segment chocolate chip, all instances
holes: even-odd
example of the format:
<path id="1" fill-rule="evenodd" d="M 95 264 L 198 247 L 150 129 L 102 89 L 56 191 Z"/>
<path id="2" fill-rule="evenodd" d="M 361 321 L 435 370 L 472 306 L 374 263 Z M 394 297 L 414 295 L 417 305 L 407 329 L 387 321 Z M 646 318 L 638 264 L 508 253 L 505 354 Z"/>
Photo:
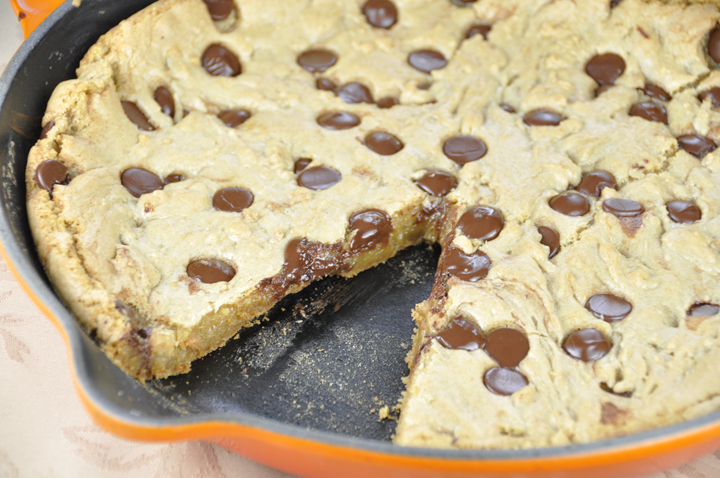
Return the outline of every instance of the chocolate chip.
<path id="1" fill-rule="evenodd" d="M 715 63 L 720 63 L 720 27 L 716 27 L 711 33 L 709 37 L 707 47 L 708 55 L 712 58 Z"/>
<path id="2" fill-rule="evenodd" d="M 471 351 L 479 349 L 484 345 L 485 341 L 480 330 L 472 323 L 463 318 L 462 316 L 458 315 L 435 337 L 442 346 L 448 349 Z"/>
<path id="3" fill-rule="evenodd" d="M 439 197 L 445 196 L 457 186 L 457 179 L 449 173 L 445 171 L 437 169 L 429 169 L 423 177 L 419 179 L 416 183 L 419 188 L 432 196 Z"/>
<path id="4" fill-rule="evenodd" d="M 561 114 L 547 109 L 536 109 L 525 114 L 523 118 L 524 123 L 531 126 L 558 126 L 565 118 Z"/>
<path id="5" fill-rule="evenodd" d="M 335 83 L 333 81 L 326 78 L 318 78 L 316 81 L 316 85 L 317 89 L 324 91 L 332 91 L 334 92 L 337 87 Z"/>
<path id="6" fill-rule="evenodd" d="M 563 345 L 563 348 L 567 354 L 577 359 L 587 362 L 598 360 L 603 357 L 608 353 L 612 346 L 611 342 L 604 336 L 602 332 L 592 328 L 588 328 L 579 330 L 568 336 Z"/>
<path id="7" fill-rule="evenodd" d="M 151 172 L 141 168 L 129 168 L 121 174 L 121 183 L 134 197 L 138 198 L 144 194 L 150 193 L 156 190 L 161 190 L 163 187 L 163 183 L 159 177 Z"/>
<path id="8" fill-rule="evenodd" d="M 670 219 L 677 223 L 693 223 L 701 219 L 701 212 L 698 206 L 692 203 L 678 200 L 674 200 L 667 203 L 666 205 Z"/>
<path id="9" fill-rule="evenodd" d="M 560 247 L 560 243 L 559 234 L 554 229 L 544 226 L 539 226 L 538 231 L 541 235 L 541 244 L 549 248 L 548 260 L 553 257 L 559 252 Z"/>
<path id="10" fill-rule="evenodd" d="M 336 95 L 346 103 L 354 104 L 361 103 L 374 103 L 372 94 L 366 86 L 356 82 L 351 82 L 339 87 L 335 91 Z"/>
<path id="11" fill-rule="evenodd" d="M 370 209 L 353 214 L 349 219 L 350 228 L 355 232 L 349 246 L 352 252 L 358 252 L 373 249 L 379 246 L 388 244 L 390 234 L 393 230 L 391 218 L 383 211 L 376 209 Z"/>
<path id="12" fill-rule="evenodd" d="M 203 52 L 202 61 L 203 66 L 208 73 L 213 76 L 234 77 L 239 75 L 242 71 L 240 62 L 237 56 L 231 51 L 222 45 L 216 44 L 212 44 Z"/>
<path id="13" fill-rule="evenodd" d="M 709 98 L 711 102 L 712 107 L 720 107 L 720 87 L 714 87 L 699 94 L 698 97 L 701 102 Z"/>
<path id="14" fill-rule="evenodd" d="M 187 267 L 186 271 L 188 276 L 197 281 L 210 284 L 220 282 L 228 282 L 235 276 L 236 272 L 233 266 L 224 261 L 215 259 L 202 259 L 191 262 Z"/>
<path id="15" fill-rule="evenodd" d="M 341 178 L 341 173 L 331 167 L 323 166 L 317 166 L 305 170 L 301 172 L 297 179 L 297 183 L 301 186 L 313 190 L 323 190 L 331 187 L 340 182 Z"/>
<path id="16" fill-rule="evenodd" d="M 487 153 L 487 148 L 484 142 L 480 139 L 473 136 L 461 135 L 457 135 L 446 140 L 443 146 L 443 152 L 447 157 L 461 166 L 469 162 L 475 161 L 483 157 Z"/>
<path id="17" fill-rule="evenodd" d="M 432 50 L 420 50 L 411 53 L 408 57 L 408 62 L 411 66 L 420 71 L 425 73 L 429 73 L 434 70 L 443 68 L 447 65 L 447 61 L 442 53 Z"/>
<path id="18" fill-rule="evenodd" d="M 610 5 L 611 8 L 613 8 L 620 4 L 622 0 L 611 0 Z"/>
<path id="19" fill-rule="evenodd" d="M 637 116 L 649 121 L 659 122 L 667 124 L 667 114 L 666 110 L 663 106 L 652 101 L 638 103 L 632 106 L 629 113 L 630 116 Z"/>
<path id="20" fill-rule="evenodd" d="M 670 94 L 660 87 L 655 85 L 646 83 L 643 89 L 644 94 L 651 97 L 656 98 L 663 101 L 670 101 L 672 98 Z"/>
<path id="21" fill-rule="evenodd" d="M 714 304 L 706 303 L 699 303 L 694 305 L 687 311 L 687 315 L 692 316 L 712 316 L 717 315 L 720 310 L 720 306 Z"/>
<path id="22" fill-rule="evenodd" d="M 370 25 L 378 28 L 389 29 L 398 21 L 398 12 L 394 3 L 388 0 L 368 0 L 362 8 L 362 12 Z"/>
<path id="23" fill-rule="evenodd" d="M 317 119 L 318 124 L 326 129 L 335 130 L 343 130 L 352 128 L 360 124 L 360 118 L 353 114 L 345 112 L 330 112 L 321 115 Z"/>
<path id="24" fill-rule="evenodd" d="M 389 96 L 381 98 L 377 102 L 377 106 L 380 108 L 385 109 L 390 108 L 394 106 L 399 104 L 399 100 L 395 97 Z"/>
<path id="25" fill-rule="evenodd" d="M 294 167 L 294 173 L 297 174 L 301 172 L 312 162 L 312 158 L 300 158 L 295 162 Z"/>
<path id="26" fill-rule="evenodd" d="M 290 241 L 286 247 L 285 252 L 285 260 L 283 265 L 284 281 L 286 285 L 295 284 L 302 281 L 306 282 L 320 278 L 328 274 L 337 268 L 338 264 L 332 260 L 320 257 L 317 252 L 318 248 L 303 238 L 297 238 Z"/>
<path id="27" fill-rule="evenodd" d="M 448 274 L 464 281 L 475 282 L 486 277 L 492 265 L 491 260 L 487 254 L 479 250 L 467 255 L 460 248 L 452 248 L 447 254 L 444 259 L 445 271 Z"/>
<path id="28" fill-rule="evenodd" d="M 55 184 L 65 184 L 68 178 L 68 174 L 66 166 L 58 160 L 46 160 L 37 167 L 35 177 L 37 184 L 42 188 L 50 192 L 51 192 Z"/>
<path id="29" fill-rule="evenodd" d="M 478 206 L 470 209 L 462 215 L 458 222 L 457 227 L 467 238 L 488 241 L 495 239 L 500 233 L 504 226 L 504 219 L 500 210 L 489 206 Z"/>
<path id="30" fill-rule="evenodd" d="M 495 367 L 488 370 L 484 376 L 484 384 L 490 391 L 498 395 L 509 396 L 527 386 L 529 382 L 523 374 L 515 370 L 501 367 Z"/>
<path id="31" fill-rule="evenodd" d="M 614 86 L 614 85 L 609 84 L 607 85 L 602 85 L 595 89 L 594 94 L 596 98 L 606 91 Z"/>
<path id="32" fill-rule="evenodd" d="M 600 294 L 590 297 L 587 301 L 585 307 L 597 318 L 605 321 L 611 323 L 619 321 L 625 318 L 632 310 L 632 304 L 623 298 L 610 294 Z"/>
<path id="33" fill-rule="evenodd" d="M 43 126 L 39 139 L 43 139 L 47 138 L 49 131 L 55 126 L 55 122 L 51 120 Z"/>
<path id="34" fill-rule="evenodd" d="M 600 198 L 603 188 L 608 188 L 617 189 L 617 184 L 613 175 L 606 171 L 595 171 L 585 175 L 581 181 L 575 189 L 579 192 L 591 197 Z"/>
<path id="35" fill-rule="evenodd" d="M 469 29 L 466 34 L 466 38 L 470 38 L 476 35 L 482 35 L 486 40 L 488 34 L 491 29 L 492 25 L 482 24 L 477 25 L 472 25 Z"/>
<path id="36" fill-rule="evenodd" d="M 621 76 L 625 70 L 626 64 L 621 56 L 611 53 L 596 55 L 587 63 L 585 71 L 592 78 L 600 85 L 604 85 L 613 84 L 617 78 Z"/>
<path id="37" fill-rule="evenodd" d="M 603 210 L 612 214 L 618 217 L 633 217 L 641 215 L 644 211 L 643 207 L 640 203 L 628 199 L 618 198 L 609 198 L 603 202 Z"/>
<path id="38" fill-rule="evenodd" d="M 515 113 L 516 110 L 511 106 L 506 104 L 500 104 L 499 107 L 505 111 L 509 113 Z"/>
<path id="39" fill-rule="evenodd" d="M 163 113 L 173 118 L 175 113 L 175 107 L 173 97 L 169 90 L 165 86 L 161 86 L 156 89 L 154 93 L 154 97 L 155 101 L 159 104 Z"/>
<path id="40" fill-rule="evenodd" d="M 701 159 L 710 152 L 714 151 L 717 146 L 713 141 L 703 136 L 697 134 L 681 135 L 677 139 L 679 146 L 685 151 L 699 159 Z"/>
<path id="41" fill-rule="evenodd" d="M 376 153 L 385 156 L 387 156 L 395 154 L 403 149 L 404 145 L 397 137 L 389 133 L 381 131 L 368 134 L 365 138 L 364 144 L 371 150 Z"/>
<path id="42" fill-rule="evenodd" d="M 248 111 L 243 109 L 241 110 L 226 110 L 221 112 L 216 116 L 228 127 L 233 128 L 242 124 L 246 121 L 251 117 L 251 113 Z"/>
<path id="43" fill-rule="evenodd" d="M 213 207 L 219 210 L 230 212 L 240 212 L 250 206 L 254 200 L 254 196 L 249 190 L 238 187 L 231 187 L 222 189 L 216 192 L 213 198 Z"/>
<path id="44" fill-rule="evenodd" d="M 484 348 L 487 353 L 503 367 L 511 368 L 515 367 L 527 356 L 529 349 L 529 342 L 525 334 L 515 329 L 509 328 L 499 328 L 487 335 Z"/>
<path id="45" fill-rule="evenodd" d="M 207 7 L 209 13 L 213 21 L 219 21 L 223 20 L 228 17 L 232 13 L 234 6 L 233 0 L 204 0 Z"/>
<path id="46" fill-rule="evenodd" d="M 306 70 L 313 73 L 325 71 L 336 64 L 338 57 L 332 52 L 325 49 L 313 49 L 304 52 L 298 56 L 297 63 Z"/>
<path id="47" fill-rule="evenodd" d="M 186 179 L 184 175 L 175 173 L 169 175 L 164 178 L 164 184 L 168 184 L 173 183 L 184 181 Z"/>
<path id="48" fill-rule="evenodd" d="M 147 131 L 153 131 L 155 128 L 149 121 L 148 119 L 134 102 L 126 101 L 122 101 L 121 104 L 125 114 L 140 130 Z"/>
<path id="49" fill-rule="evenodd" d="M 549 204 L 552 209 L 565 215 L 572 216 L 581 216 L 587 214 L 590 209 L 590 205 L 586 198 L 582 194 L 572 191 L 567 191 L 550 199 Z"/>

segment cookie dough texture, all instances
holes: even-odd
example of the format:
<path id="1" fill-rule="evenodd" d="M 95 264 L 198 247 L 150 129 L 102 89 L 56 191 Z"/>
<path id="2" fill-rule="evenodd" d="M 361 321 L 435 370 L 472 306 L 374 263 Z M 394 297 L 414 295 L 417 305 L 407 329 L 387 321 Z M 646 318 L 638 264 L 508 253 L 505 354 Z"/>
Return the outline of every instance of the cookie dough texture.
<path id="1" fill-rule="evenodd" d="M 263 280 L 282 275 L 285 247 L 295 237 L 345 250 L 350 239 L 349 216 L 364 209 L 381 209 L 392 217 L 394 229 L 388 245 L 355 258 L 335 272 L 350 276 L 425 238 L 469 253 L 479 248 L 490 256 L 493 264 L 487 279 L 470 283 L 439 273 L 433 296 L 415 309 L 418 332 L 408 361 L 412 367 L 396 439 L 399 444 L 442 447 L 521 448 L 589 442 L 690 419 L 720 408 L 720 315 L 699 319 L 685 316 L 694 303 L 720 303 L 720 149 L 699 160 L 678 147 L 676 136 L 698 133 L 720 142 L 720 113 L 697 93 L 720 85 L 720 74 L 706 57 L 705 42 L 720 17 L 716 4 L 683 5 L 625 0 L 611 10 L 608 1 L 482 0 L 460 8 L 445 0 L 397 0 L 399 22 L 387 31 L 369 26 L 357 0 L 238 1 L 229 20 L 213 23 L 202 0 L 163 0 L 127 20 L 101 38 L 81 62 L 77 79 L 60 84 L 51 98 L 43 123 L 56 124 L 31 152 L 27 166 L 28 214 L 40 257 L 59 294 L 118 367 L 143 380 L 188 372 L 191 361 L 218 347 L 279 299 Z M 518 366 L 530 384 L 509 397 L 492 394 L 483 383 L 483 375 L 495 362 L 483 351 L 448 350 L 431 338 L 460 313 L 486 333 L 502 326 L 523 330 L 530 342 L 530 353 Z M 321 75 L 339 85 L 360 81 L 375 97 L 397 96 L 401 104 L 385 110 L 371 104 L 347 104 L 330 92 L 316 89 L 316 76 L 297 65 L 298 54 L 315 47 L 335 51 L 339 61 Z M 548 207 L 548 199 L 576 185 L 585 173 L 600 169 L 614 174 L 619 190 L 606 188 L 583 217 L 564 216 Z M 498 238 L 484 243 L 460 235 L 453 225 L 464 211 L 480 203 L 501 209 L 506 223 Z M 566 335 L 585 327 L 597 328 L 613 342 L 611 352 L 596 362 L 581 362 L 560 348 Z M 647 82 L 669 91 L 668 126 L 627 115 Z M 614 86 L 595 98 L 596 82 L 585 73 L 585 64 L 597 53 L 617 53 L 627 64 Z M 181 173 L 186 179 L 135 199 L 119 181 L 123 170 L 139 166 L 161 177 Z M 304 157 L 342 173 L 342 181 L 327 190 L 314 191 L 298 186 L 293 162 Z M 584 307 L 589 296 L 612 293 L 633 303 L 632 315 L 613 325 L 597 319 Z M 481 137 L 489 150 L 483 158 L 460 167 L 441 152 L 444 140 L 459 134 Z M 204 50 L 216 42 L 236 53 L 243 68 L 238 77 L 211 77 L 200 64 Z M 238 274 L 229 282 L 205 284 L 187 277 L 187 264 L 203 257 L 232 263 Z M 443 199 L 430 197 L 413 183 L 429 169 L 443 169 L 456 176 L 459 185 Z M 244 187 L 255 195 L 252 206 L 237 214 L 212 209 L 213 194 L 224 187 Z M 50 158 L 66 164 L 71 181 L 48 192 L 34 180 L 37 166 Z M 431 47 L 449 59 L 446 67 L 425 75 L 407 64 L 408 53 Z M 391 132 L 405 144 L 399 153 L 381 157 L 362 144 L 367 133 Z M 646 208 L 639 220 L 622 219 L 603 211 L 602 201 L 615 196 L 635 200 Z M 665 202 L 678 199 L 696 203 L 703 219 L 693 224 L 676 224 L 668 218 Z M 315 118 L 328 111 L 349 111 L 361 118 L 360 126 L 339 132 L 321 128 Z M 522 114 L 538 108 L 552 109 L 567 118 L 555 128 L 524 125 Z M 134 101 L 157 129 L 142 132 L 124 114 L 120 101 Z M 561 237 L 561 252 L 550 261 L 536 228 L 541 225 L 554 228 Z M 248 109 L 253 116 L 238 128 L 228 128 L 215 115 L 229 109 Z M 163 85 L 174 95 L 175 116 L 166 116 L 152 96 Z M 488 36 L 464 37 L 469 27 L 479 23 L 493 24 Z M 440 202 L 443 215 L 431 221 L 416 220 Z"/>

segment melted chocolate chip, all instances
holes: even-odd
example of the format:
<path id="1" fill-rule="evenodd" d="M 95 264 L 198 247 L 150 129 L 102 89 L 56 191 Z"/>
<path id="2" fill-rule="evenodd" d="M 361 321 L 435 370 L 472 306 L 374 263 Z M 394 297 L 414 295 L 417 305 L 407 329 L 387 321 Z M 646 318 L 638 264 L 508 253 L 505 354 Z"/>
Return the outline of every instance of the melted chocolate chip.
<path id="1" fill-rule="evenodd" d="M 382 98 L 377 101 L 377 106 L 380 108 L 385 109 L 390 108 L 394 106 L 399 104 L 399 100 L 396 98 L 391 96 L 387 96 Z"/>
<path id="2" fill-rule="evenodd" d="M 475 161 L 483 157 L 487 153 L 487 148 L 484 142 L 480 139 L 473 136 L 461 135 L 457 135 L 446 140 L 443 146 L 443 152 L 447 157 L 461 166 L 469 162 Z"/>
<path id="3" fill-rule="evenodd" d="M 524 123 L 530 126 L 557 126 L 565 119 L 562 115 L 554 111 L 543 109 L 536 109 L 525 114 L 523 118 Z"/>
<path id="4" fill-rule="evenodd" d="M 515 113 L 516 110 L 511 106 L 506 104 L 500 104 L 499 107 L 505 111 L 509 113 Z"/>
<path id="5" fill-rule="evenodd" d="M 366 18 L 368 23 L 373 26 L 378 28 L 389 29 L 398 21 L 398 12 L 394 3 L 389 0 L 368 0 L 362 8 L 362 12 Z"/>
<path id="6" fill-rule="evenodd" d="M 303 171 L 312 162 L 312 158 L 300 158 L 295 162 L 294 167 L 294 173 L 297 174 Z"/>
<path id="7" fill-rule="evenodd" d="M 339 87 L 335 91 L 336 95 L 346 103 L 352 104 L 363 103 L 372 103 L 374 102 L 371 91 L 365 86 L 356 82 L 351 82 Z"/>
<path id="8" fill-rule="evenodd" d="M 161 86 L 156 89 L 154 93 L 154 97 L 155 101 L 159 104 L 163 113 L 173 118 L 175 113 L 175 107 L 173 97 L 169 90 L 165 86 Z"/>
<path id="9" fill-rule="evenodd" d="M 393 229 L 391 218 L 383 211 L 375 209 L 370 209 L 353 214 L 349 219 L 350 229 L 356 231 L 349 245 L 352 252 L 358 252 L 373 249 L 381 245 L 386 245 Z"/>
<path id="10" fill-rule="evenodd" d="M 251 113 L 246 110 L 226 110 L 221 112 L 216 116 L 228 127 L 233 128 L 242 124 L 246 121 L 251 117 Z"/>
<path id="11" fill-rule="evenodd" d="M 714 304 L 706 303 L 699 303 L 694 305 L 687 311 L 687 315 L 692 316 L 712 316 L 717 315 L 720 310 L 720 306 Z"/>
<path id="12" fill-rule="evenodd" d="M 46 160 L 37 167 L 35 177 L 37 184 L 42 188 L 50 192 L 51 192 L 55 184 L 65 184 L 68 178 L 68 174 L 66 166 L 58 160 Z"/>
<path id="13" fill-rule="evenodd" d="M 479 250 L 467 255 L 460 249 L 456 248 L 452 248 L 447 254 L 444 259 L 445 271 L 448 274 L 464 281 L 475 282 L 486 277 L 492 265 L 491 260 L 487 254 Z"/>
<path id="14" fill-rule="evenodd" d="M 214 76 L 233 77 L 238 76 L 242 71 L 241 65 L 237 56 L 231 51 L 222 45 L 216 44 L 212 44 L 204 52 L 202 58 L 202 65 L 209 74 Z"/>
<path id="15" fill-rule="evenodd" d="M 712 107 L 720 107 L 720 87 L 714 87 L 699 94 L 698 97 L 700 101 L 704 101 L 709 98 L 711 102 Z"/>
<path id="16" fill-rule="evenodd" d="M 425 73 L 429 73 L 434 70 L 443 68 L 447 65 L 447 61 L 442 53 L 432 50 L 420 50 L 411 53 L 408 57 L 408 62 L 411 66 L 420 71 Z"/>
<path id="17" fill-rule="evenodd" d="M 323 166 L 318 166 L 303 170 L 297 178 L 297 183 L 301 186 L 313 190 L 322 190 L 330 188 L 341 181 L 341 173 L 331 167 Z"/>
<path id="18" fill-rule="evenodd" d="M 333 52 L 323 49 L 314 49 L 303 52 L 297 59 L 297 63 L 306 70 L 313 73 L 326 71 L 336 63 L 338 58 Z"/>
<path id="19" fill-rule="evenodd" d="M 383 131 L 379 131 L 367 135 L 365 139 L 365 144 L 369 149 L 378 154 L 385 156 L 396 154 L 403 149 L 404 145 L 398 138 L 391 134 Z"/>
<path id="20" fill-rule="evenodd" d="M 588 328 L 579 330 L 568 336 L 563 345 L 563 348 L 567 354 L 577 359 L 587 362 L 598 360 L 603 357 L 608 353 L 612 346 L 611 342 L 604 336 L 602 332 L 592 328 Z"/>
<path id="21" fill-rule="evenodd" d="M 419 188 L 432 196 L 439 197 L 445 196 L 457 186 L 457 179 L 449 173 L 445 171 L 437 169 L 429 169 L 423 177 L 419 179 L 416 183 Z"/>
<path id="22" fill-rule="evenodd" d="M 337 87 L 335 83 L 331 80 L 326 78 L 318 78 L 316 81 L 316 85 L 317 89 L 324 91 L 330 91 L 334 92 Z"/>
<path id="23" fill-rule="evenodd" d="M 608 188 L 617 189 L 617 184 L 613 175 L 606 171 L 594 171 L 583 177 L 583 178 L 576 188 L 577 191 L 591 197 L 600 198 L 603 188 Z"/>
<path id="24" fill-rule="evenodd" d="M 540 243 L 548 247 L 549 249 L 548 259 L 552 258 L 559 252 L 560 246 L 560 241 L 559 234 L 554 229 L 544 226 L 539 226 L 538 231 L 541 235 L 541 239 Z"/>
<path id="25" fill-rule="evenodd" d="M 482 35 L 486 40 L 488 34 L 493 26 L 485 24 L 480 24 L 478 25 L 472 25 L 469 29 L 466 34 L 466 38 L 470 38 L 476 35 Z"/>
<path id="26" fill-rule="evenodd" d="M 480 348 L 485 344 L 485 340 L 480 330 L 472 323 L 458 315 L 435 337 L 439 343 L 448 349 L 472 351 Z"/>
<path id="27" fill-rule="evenodd" d="M 632 304 L 623 298 L 608 294 L 600 294 L 590 297 L 587 301 L 585 307 L 597 318 L 605 321 L 611 323 L 619 321 L 625 318 L 632 310 Z"/>
<path id="28" fill-rule="evenodd" d="M 53 127 L 55 126 L 55 122 L 51 120 L 44 126 L 43 127 L 41 132 L 40 137 L 41 140 L 47 138 L 48 134 Z"/>
<path id="29" fill-rule="evenodd" d="M 230 212 L 240 212 L 250 206 L 254 200 L 254 196 L 249 190 L 238 187 L 231 187 L 222 189 L 216 192 L 213 198 L 213 207 L 219 210 Z"/>
<path id="30" fill-rule="evenodd" d="M 655 85 L 646 83 L 643 89 L 644 94 L 650 97 L 658 99 L 664 101 L 670 101 L 672 98 L 670 94 L 660 87 Z"/>
<path id="31" fill-rule="evenodd" d="M 641 215 L 644 211 L 643 207 L 639 202 L 621 198 L 609 198 L 603 202 L 603 210 L 612 214 L 618 217 L 633 217 Z"/>
<path id="32" fill-rule="evenodd" d="M 681 135 L 677 139 L 679 146 L 685 151 L 699 159 L 701 159 L 710 152 L 714 151 L 717 146 L 713 141 L 703 136 L 697 134 Z"/>
<path id="33" fill-rule="evenodd" d="M 606 85 L 613 84 L 617 78 L 621 76 L 625 70 L 625 63 L 622 57 L 612 53 L 608 53 L 594 56 L 586 65 L 586 73 L 600 85 Z"/>
<path id="34" fill-rule="evenodd" d="M 134 197 L 138 198 L 144 194 L 150 193 L 156 190 L 161 190 L 163 187 L 163 182 L 158 176 L 142 168 L 129 168 L 121 174 L 121 183 Z"/>
<path id="35" fill-rule="evenodd" d="M 121 104 L 125 114 L 140 130 L 147 131 L 153 131 L 155 128 L 149 121 L 148 119 L 134 102 L 126 101 L 122 101 Z"/>
<path id="36" fill-rule="evenodd" d="M 674 200 L 667 203 L 666 205 L 670 219 L 677 223 L 693 223 L 701 219 L 701 212 L 698 206 L 692 203 L 678 200 Z"/>
<path id="37" fill-rule="evenodd" d="M 329 259 L 319 257 L 316 245 L 310 243 L 305 239 L 296 238 L 290 241 L 286 247 L 285 252 L 285 260 L 283 266 L 283 272 L 285 275 L 285 285 L 295 284 L 301 281 L 307 282 L 320 278 L 328 274 L 338 267 L 338 264 Z"/>
<path id="38" fill-rule="evenodd" d="M 515 329 L 509 328 L 503 328 L 492 331 L 486 338 L 486 342 L 484 348 L 487 353 L 503 367 L 510 368 L 516 367 L 527 355 L 529 350 L 529 342 L 525 334 Z"/>
<path id="39" fill-rule="evenodd" d="M 223 20 L 228 17 L 232 13 L 234 6 L 233 0 L 203 0 L 207 7 L 209 13 L 213 21 L 219 21 Z"/>
<path id="40" fill-rule="evenodd" d="M 210 284 L 220 282 L 228 282 L 235 276 L 236 272 L 233 266 L 224 261 L 215 259 L 202 259 L 191 262 L 187 267 L 186 271 L 188 276 L 197 281 Z"/>
<path id="41" fill-rule="evenodd" d="M 708 54 L 712 59 L 716 63 L 720 64 L 720 27 L 713 29 L 710 35 L 708 41 L 707 48 Z"/>
<path id="42" fill-rule="evenodd" d="M 319 125 L 327 129 L 334 130 L 343 130 L 352 128 L 360 124 L 360 118 L 353 114 L 345 112 L 330 112 L 322 115 L 317 118 L 317 121 Z"/>
<path id="43" fill-rule="evenodd" d="M 652 101 L 638 103 L 632 106 L 629 113 L 630 116 L 637 116 L 649 121 L 659 122 L 667 124 L 667 114 L 666 110 L 663 106 Z"/>
<path id="44" fill-rule="evenodd" d="M 173 183 L 184 181 L 186 179 L 184 175 L 175 173 L 169 175 L 164 178 L 164 184 L 168 184 Z"/>
<path id="45" fill-rule="evenodd" d="M 587 214 L 590 209 L 590 205 L 586 198 L 582 194 L 572 191 L 567 191 L 550 199 L 549 204 L 552 209 L 565 215 L 572 216 L 581 216 Z"/>
<path id="46" fill-rule="evenodd" d="M 500 233 L 504 226 L 504 219 L 500 210 L 489 206 L 479 206 L 470 209 L 462 215 L 458 222 L 457 227 L 467 238 L 488 241 L 495 239 Z"/>
<path id="47" fill-rule="evenodd" d="M 484 376 L 484 384 L 490 391 L 498 395 L 507 396 L 511 395 L 528 385 L 528 380 L 523 374 L 516 370 L 500 367 L 495 367 L 488 370 Z"/>

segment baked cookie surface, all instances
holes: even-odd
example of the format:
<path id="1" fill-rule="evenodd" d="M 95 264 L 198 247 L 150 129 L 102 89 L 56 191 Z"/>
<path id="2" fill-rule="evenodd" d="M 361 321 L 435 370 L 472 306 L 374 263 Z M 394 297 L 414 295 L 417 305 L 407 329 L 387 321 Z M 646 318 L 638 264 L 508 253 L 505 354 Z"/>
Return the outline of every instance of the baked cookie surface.
<path id="1" fill-rule="evenodd" d="M 125 21 L 99 40 L 79 66 L 77 79 L 59 85 L 49 103 L 43 135 L 27 160 L 28 212 L 39 255 L 59 294 L 112 360 L 130 375 L 144 380 L 187 372 L 193 360 L 214 350 L 283 297 L 330 273 L 351 276 L 420 241 L 439 242 L 443 250 L 432 295 L 413 312 L 419 329 L 408 360 L 411 370 L 396 439 L 399 444 L 448 447 L 519 448 L 583 443 L 690 419 L 720 408 L 720 386 L 715 369 L 720 361 L 719 160 L 720 93 L 718 7 L 624 0 L 613 7 L 606 1 L 390 1 L 204 2 L 200 0 L 164 0 Z"/>

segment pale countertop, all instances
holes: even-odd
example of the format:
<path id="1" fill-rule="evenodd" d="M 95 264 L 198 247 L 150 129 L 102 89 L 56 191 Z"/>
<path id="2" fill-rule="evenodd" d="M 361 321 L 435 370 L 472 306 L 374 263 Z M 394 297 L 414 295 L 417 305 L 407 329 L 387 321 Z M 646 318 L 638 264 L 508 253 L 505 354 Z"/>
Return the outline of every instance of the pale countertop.
<path id="1" fill-rule="evenodd" d="M 107 477 L 208 478 L 292 478 L 286 474 L 268 468 L 204 442 L 162 444 L 130 442 L 106 433 L 94 424 L 81 406 L 72 385 L 65 346 L 60 336 L 22 291 L 4 263 L 0 260 L 0 478 L 40 477 L 45 478 Z M 23 38 L 22 31 L 7 0 L 0 0 L 0 72 L 4 69 Z M 720 476 L 720 450 L 690 464 L 665 473 L 657 473 L 647 478 L 716 478 Z"/>

